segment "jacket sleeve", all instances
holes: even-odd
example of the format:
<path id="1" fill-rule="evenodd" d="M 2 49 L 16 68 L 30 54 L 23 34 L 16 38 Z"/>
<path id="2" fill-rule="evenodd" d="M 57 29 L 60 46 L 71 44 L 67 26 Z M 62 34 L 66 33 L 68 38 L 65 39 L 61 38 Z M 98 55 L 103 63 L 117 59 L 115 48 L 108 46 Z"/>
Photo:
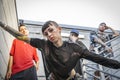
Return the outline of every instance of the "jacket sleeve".
<path id="1" fill-rule="evenodd" d="M 111 68 L 116 69 L 120 69 L 120 62 L 116 61 L 118 60 L 109 59 L 105 57 L 99 55 L 91 52 L 88 52 L 90 51 L 86 49 L 85 51 L 84 49 L 84 52 L 82 56 L 84 58 L 88 60 L 90 60 L 101 65 Z"/>
<path id="2" fill-rule="evenodd" d="M 43 49 L 44 51 L 46 41 L 44 39 L 32 38 L 30 40 L 30 45 L 31 45 L 36 48 L 41 49 Z"/>

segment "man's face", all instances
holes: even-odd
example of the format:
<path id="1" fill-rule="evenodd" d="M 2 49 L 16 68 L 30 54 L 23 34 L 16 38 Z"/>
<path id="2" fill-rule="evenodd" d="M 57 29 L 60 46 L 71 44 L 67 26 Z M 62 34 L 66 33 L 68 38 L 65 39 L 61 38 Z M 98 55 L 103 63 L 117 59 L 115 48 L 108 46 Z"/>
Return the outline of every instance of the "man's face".
<path id="1" fill-rule="evenodd" d="M 70 33 L 69 39 L 73 41 L 74 36 L 72 35 L 74 34 Z"/>
<path id="2" fill-rule="evenodd" d="M 99 30 L 102 32 L 104 32 L 105 28 L 104 26 L 99 26 Z"/>
<path id="3" fill-rule="evenodd" d="M 47 37 L 48 40 L 54 43 L 55 43 L 61 38 L 60 31 L 61 33 L 61 28 L 59 27 L 55 27 L 53 24 L 52 26 L 50 25 L 49 27 L 44 30 L 43 35 Z"/>
<path id="4" fill-rule="evenodd" d="M 21 26 L 19 30 L 21 33 L 27 36 L 28 36 L 29 32 L 25 26 Z"/>

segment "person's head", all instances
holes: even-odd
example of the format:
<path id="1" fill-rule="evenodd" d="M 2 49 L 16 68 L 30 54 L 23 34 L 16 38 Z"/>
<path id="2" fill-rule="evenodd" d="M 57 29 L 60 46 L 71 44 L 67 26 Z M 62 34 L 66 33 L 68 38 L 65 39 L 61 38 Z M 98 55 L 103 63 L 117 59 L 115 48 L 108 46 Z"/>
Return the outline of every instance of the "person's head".
<path id="1" fill-rule="evenodd" d="M 79 31 L 76 29 L 72 29 L 70 33 L 72 36 L 78 37 L 79 35 Z"/>
<path id="2" fill-rule="evenodd" d="M 29 35 L 29 31 L 27 29 L 25 25 L 21 24 L 19 27 L 19 32 L 20 32 L 25 35 L 28 36 Z"/>
<path id="3" fill-rule="evenodd" d="M 102 22 L 104 23 L 100 23 L 99 26 L 99 31 L 104 32 L 104 31 L 106 28 L 105 29 L 106 23 Z"/>
<path id="4" fill-rule="evenodd" d="M 70 33 L 69 39 L 73 41 L 76 41 L 77 40 L 79 35 L 79 31 L 76 29 L 72 29 Z"/>
<path id="5" fill-rule="evenodd" d="M 54 43 L 57 42 L 60 38 L 61 40 L 61 27 L 54 21 L 47 21 L 42 27 L 42 32 L 45 37 L 47 37 L 48 40 Z"/>

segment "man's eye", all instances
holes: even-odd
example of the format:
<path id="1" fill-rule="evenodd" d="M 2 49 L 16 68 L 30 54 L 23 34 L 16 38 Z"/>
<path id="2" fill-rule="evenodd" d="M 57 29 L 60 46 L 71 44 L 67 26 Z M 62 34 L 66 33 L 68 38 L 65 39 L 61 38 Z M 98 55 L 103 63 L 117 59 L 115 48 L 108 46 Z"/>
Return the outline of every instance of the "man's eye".
<path id="1" fill-rule="evenodd" d="M 45 36 L 48 36 L 48 33 L 44 33 Z"/>
<path id="2" fill-rule="evenodd" d="M 49 32 L 53 32 L 53 29 L 49 29 Z"/>

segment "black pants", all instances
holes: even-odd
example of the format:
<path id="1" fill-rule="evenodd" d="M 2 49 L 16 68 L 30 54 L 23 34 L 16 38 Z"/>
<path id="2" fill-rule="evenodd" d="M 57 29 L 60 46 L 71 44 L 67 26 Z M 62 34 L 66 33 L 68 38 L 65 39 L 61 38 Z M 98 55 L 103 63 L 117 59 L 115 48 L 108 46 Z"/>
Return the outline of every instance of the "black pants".
<path id="1" fill-rule="evenodd" d="M 37 78 L 37 74 L 35 66 L 33 66 L 23 71 L 17 73 L 11 76 L 10 80 L 39 80 Z"/>
<path id="2" fill-rule="evenodd" d="M 76 73 L 80 73 L 78 74 L 82 75 L 82 69 L 81 71 L 82 67 L 81 69 L 81 64 L 80 60 L 79 60 L 76 65 L 74 69 L 75 69 Z"/>

